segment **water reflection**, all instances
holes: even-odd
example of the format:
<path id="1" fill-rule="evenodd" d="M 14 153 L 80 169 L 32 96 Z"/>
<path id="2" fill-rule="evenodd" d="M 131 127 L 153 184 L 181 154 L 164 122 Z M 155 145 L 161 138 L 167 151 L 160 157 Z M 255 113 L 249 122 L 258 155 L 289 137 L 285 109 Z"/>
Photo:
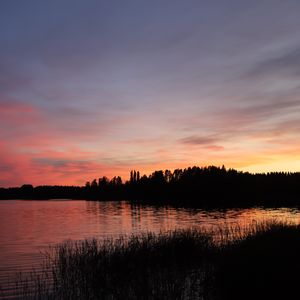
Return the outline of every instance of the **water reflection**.
<path id="1" fill-rule="evenodd" d="M 0 201 L 0 285 L 4 286 L 7 279 L 7 274 L 22 270 L 27 272 L 34 267 L 38 267 L 41 260 L 40 251 L 46 249 L 49 244 L 56 244 L 68 239 L 77 240 L 94 237 L 99 238 L 150 231 L 157 232 L 179 228 L 198 227 L 204 227 L 208 229 L 238 225 L 243 228 L 254 222 L 259 222 L 274 219 L 298 223 L 300 219 L 299 209 L 284 208 L 276 209 L 252 208 L 246 209 L 212 210 L 191 209 L 168 207 L 143 206 L 122 202 L 65 201 L 24 201 L 12 200 L 10 201 Z"/>
<path id="2" fill-rule="evenodd" d="M 300 218 L 300 214 L 298 208 L 260 208 L 238 209 L 216 210 L 191 209 L 185 208 L 163 207 L 150 206 L 131 204 L 127 202 L 86 202 L 86 213 L 91 214 L 97 218 L 93 221 L 96 225 L 99 221 L 99 236 L 117 236 L 121 234 L 126 234 L 137 233 L 147 231 L 159 232 L 178 228 L 197 227 L 205 227 L 211 229 L 227 226 L 233 226 L 238 225 L 241 227 L 247 226 L 255 222 L 259 222 L 268 221 L 274 219 L 282 221 L 295 222 L 299 222 Z"/>

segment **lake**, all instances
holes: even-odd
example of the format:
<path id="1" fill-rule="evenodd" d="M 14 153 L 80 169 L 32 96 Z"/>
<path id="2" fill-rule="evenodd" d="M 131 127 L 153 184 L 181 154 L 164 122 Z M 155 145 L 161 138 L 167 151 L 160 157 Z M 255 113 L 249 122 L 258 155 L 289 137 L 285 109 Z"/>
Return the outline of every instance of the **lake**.
<path id="1" fill-rule="evenodd" d="M 87 238 L 95 238 L 116 237 L 122 234 L 129 234 L 150 231 L 154 232 L 165 231 L 177 228 L 204 227 L 209 229 L 237 225 L 243 228 L 254 222 L 273 220 L 300 222 L 300 211 L 295 208 L 281 208 L 277 209 L 255 208 L 243 209 L 211 210 L 147 206 L 133 205 L 126 201 L 116 202 L 102 202 L 78 200 L 43 200 L 39 201 L 19 200 L 2 200 L 0 206 L 0 298 L 4 299 L 14 294 L 13 278 L 17 272 L 30 272 L 33 268 L 38 269 L 41 263 L 43 251 L 47 250 L 49 245 L 53 245 L 68 240 L 81 240 Z"/>

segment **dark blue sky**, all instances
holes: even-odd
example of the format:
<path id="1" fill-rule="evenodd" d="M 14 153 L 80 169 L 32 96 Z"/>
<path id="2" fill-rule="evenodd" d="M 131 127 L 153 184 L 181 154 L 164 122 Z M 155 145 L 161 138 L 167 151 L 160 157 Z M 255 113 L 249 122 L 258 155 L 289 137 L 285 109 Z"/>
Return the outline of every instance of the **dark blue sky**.
<path id="1" fill-rule="evenodd" d="M 87 178 L 95 176 L 125 174 L 133 167 L 147 173 L 156 169 L 214 164 L 254 171 L 283 170 L 300 170 L 300 1 L 294 1 L 140 1 L 26 1 L 2 0 L 0 7 L 0 186 L 15 185 L 29 181 L 35 184 L 54 183 L 83 184 Z"/>

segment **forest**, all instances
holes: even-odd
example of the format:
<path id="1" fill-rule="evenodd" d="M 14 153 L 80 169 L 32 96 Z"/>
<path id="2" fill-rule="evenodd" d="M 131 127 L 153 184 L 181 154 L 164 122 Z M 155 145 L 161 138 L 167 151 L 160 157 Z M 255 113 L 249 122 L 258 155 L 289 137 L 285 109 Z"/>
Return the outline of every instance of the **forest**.
<path id="1" fill-rule="evenodd" d="M 211 207 L 241 207 L 257 205 L 268 206 L 295 206 L 300 204 L 300 172 L 293 173 L 287 172 L 277 172 L 254 174 L 216 166 L 200 167 L 195 166 L 183 169 L 167 170 L 156 171 L 149 175 L 141 175 L 139 171 L 135 170 L 130 171 L 130 179 L 124 182 L 120 176 L 109 179 L 105 176 L 89 181 L 83 186 L 38 186 L 34 187 L 30 184 L 25 184 L 20 187 L 6 188 L 0 188 L 0 199 L 81 199 L 106 201 L 111 200 L 128 200 L 136 203 L 163 204 L 184 206 Z"/>

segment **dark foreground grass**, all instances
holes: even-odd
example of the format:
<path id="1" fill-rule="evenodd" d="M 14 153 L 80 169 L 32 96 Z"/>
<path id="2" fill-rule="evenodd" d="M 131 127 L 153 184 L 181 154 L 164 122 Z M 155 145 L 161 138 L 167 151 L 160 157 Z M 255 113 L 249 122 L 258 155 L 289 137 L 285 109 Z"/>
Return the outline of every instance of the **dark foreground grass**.
<path id="1" fill-rule="evenodd" d="M 188 230 L 186 231 L 177 231 L 161 234 L 148 233 L 143 235 L 120 238 L 116 240 L 106 240 L 100 243 L 95 240 L 64 244 L 55 249 L 54 256 L 54 292 L 56 298 L 67 299 L 177 299 L 188 298 L 192 299 L 203 298 L 206 293 L 208 269 L 207 265 L 212 246 L 212 237 L 202 231 Z"/>
<path id="2" fill-rule="evenodd" d="M 37 299 L 265 299 L 300 299 L 300 226 L 273 222 L 252 226 L 245 232 L 237 228 L 227 231 L 220 231 L 216 236 L 216 232 L 206 232 L 202 230 L 184 230 L 158 234 L 149 233 L 142 235 L 127 237 L 121 237 L 115 240 L 71 242 L 65 243 L 53 248 L 46 254 L 44 278 L 49 278 L 49 273 L 53 279 L 51 284 L 43 285 L 40 277 L 38 281 L 39 287 L 29 297 Z"/>
<path id="3" fill-rule="evenodd" d="M 300 299 L 300 225 L 273 223 L 257 225 L 244 237 L 226 245 L 220 250 L 220 253 L 214 262 L 216 266 L 215 281 L 215 291 L 218 296 L 217 299 L 253 299 Z"/>

